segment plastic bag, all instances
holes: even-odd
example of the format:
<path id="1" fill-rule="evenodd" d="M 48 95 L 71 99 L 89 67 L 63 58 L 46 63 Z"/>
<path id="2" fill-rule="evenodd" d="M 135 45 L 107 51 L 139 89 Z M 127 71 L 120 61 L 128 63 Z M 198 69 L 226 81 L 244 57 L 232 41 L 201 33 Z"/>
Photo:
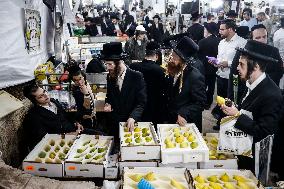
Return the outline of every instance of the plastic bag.
<path id="1" fill-rule="evenodd" d="M 119 189 L 121 184 L 120 181 L 111 181 L 105 180 L 103 181 L 103 185 L 102 189 Z"/>
<path id="2" fill-rule="evenodd" d="M 220 136 L 217 151 L 219 153 L 224 153 L 238 155 L 242 155 L 252 157 L 252 151 L 253 137 L 242 131 L 234 127 L 238 117 L 233 116 L 229 116 L 222 119 L 220 127 Z"/>

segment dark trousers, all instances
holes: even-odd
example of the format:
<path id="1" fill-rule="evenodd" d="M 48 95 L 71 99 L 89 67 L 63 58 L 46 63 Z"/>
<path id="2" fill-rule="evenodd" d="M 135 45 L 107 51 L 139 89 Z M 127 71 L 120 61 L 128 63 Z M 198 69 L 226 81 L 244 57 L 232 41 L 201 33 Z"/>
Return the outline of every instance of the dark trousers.
<path id="1" fill-rule="evenodd" d="M 212 104 L 213 100 L 214 93 L 215 87 L 216 78 L 216 74 L 211 74 L 209 75 L 205 75 L 205 79 L 206 89 L 207 100 L 206 105 L 210 106 Z"/>

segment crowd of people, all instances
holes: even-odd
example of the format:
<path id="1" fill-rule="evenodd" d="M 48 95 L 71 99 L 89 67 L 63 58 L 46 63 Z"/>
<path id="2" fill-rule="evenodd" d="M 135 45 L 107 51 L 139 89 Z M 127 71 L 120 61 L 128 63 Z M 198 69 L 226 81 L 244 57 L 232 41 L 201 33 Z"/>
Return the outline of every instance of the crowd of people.
<path id="1" fill-rule="evenodd" d="M 104 44 L 100 56 L 96 62 L 100 62 L 105 65 L 108 72 L 107 81 L 107 96 L 104 111 L 108 113 L 108 134 L 114 136 L 117 143 L 119 134 L 119 122 L 125 122 L 128 129 L 132 132 L 135 122 L 140 121 L 157 123 L 176 123 L 183 127 L 186 123 L 195 123 L 200 132 L 202 132 L 202 114 L 203 110 L 212 108 L 212 114 L 217 120 L 214 129 L 219 130 L 221 119 L 227 116 L 238 116 L 235 127 L 252 136 L 255 143 L 269 135 L 274 134 L 275 138 L 272 162 L 272 170 L 278 173 L 283 178 L 283 172 L 284 168 L 279 155 L 283 152 L 283 121 L 284 117 L 283 94 L 280 89 L 280 80 L 283 75 L 284 41 L 284 18 L 281 18 L 281 28 L 275 32 L 273 39 L 274 46 L 268 44 L 271 33 L 270 25 L 266 14 L 261 12 L 254 18 L 249 10 L 245 10 L 242 15 L 243 19 L 237 26 L 236 20 L 237 14 L 233 11 L 229 11 L 226 15 L 220 11 L 217 19 L 212 15 L 207 15 L 207 23 L 200 24 L 201 14 L 193 13 L 191 18 L 192 24 L 185 33 L 174 35 L 165 36 L 164 26 L 160 23 L 161 18 L 156 14 L 149 16 L 150 11 L 152 15 L 154 10 L 142 11 L 141 17 L 143 22 L 139 24 L 135 24 L 138 18 L 134 8 L 130 13 L 126 11 L 121 15 L 104 13 L 91 19 L 85 17 L 86 34 L 94 36 L 127 34 L 130 38 L 125 45 L 125 53 L 120 42 L 113 42 Z M 44 90 L 36 85 L 30 86 L 25 89 L 24 93 L 35 105 L 28 116 L 30 121 L 30 128 L 39 139 L 46 133 L 63 133 L 76 132 L 101 133 L 95 127 L 94 97 L 85 76 L 83 71 L 77 68 L 71 68 L 69 77 L 74 83 L 73 93 L 78 109 L 78 114 L 75 124 L 67 122 L 58 103 L 50 99 Z M 212 107 L 216 81 L 217 83 L 217 95 L 231 100 L 233 106 L 225 105 Z M 240 168 L 252 169 L 254 165 L 253 159 L 239 157 Z M 167 48 L 169 53 L 165 58 L 167 65 L 167 69 L 161 68 L 161 48 Z M 140 60 L 140 63 L 131 63 L 131 60 Z"/>

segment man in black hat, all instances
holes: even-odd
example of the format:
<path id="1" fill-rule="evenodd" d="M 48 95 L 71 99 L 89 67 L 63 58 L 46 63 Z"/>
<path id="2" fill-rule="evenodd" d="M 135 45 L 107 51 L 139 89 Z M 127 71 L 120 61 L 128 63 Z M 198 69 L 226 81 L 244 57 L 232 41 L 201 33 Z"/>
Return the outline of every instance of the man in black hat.
<path id="1" fill-rule="evenodd" d="M 204 77 L 199 71 L 191 65 L 193 60 L 192 55 L 198 52 L 198 46 L 193 40 L 188 37 L 184 37 L 176 44 L 172 43 L 173 52 L 169 61 L 168 66 L 168 72 L 171 76 L 172 80 L 169 87 L 169 105 L 168 109 L 169 113 L 168 120 L 171 123 L 177 123 L 183 127 L 186 123 L 195 123 L 201 133 L 202 131 L 202 113 L 206 100 L 206 95 Z"/>
<path id="2" fill-rule="evenodd" d="M 202 14 L 197 13 L 199 12 L 195 12 L 191 14 L 191 16 L 190 20 L 192 20 L 192 25 L 189 27 L 187 32 L 188 32 L 193 40 L 197 43 L 202 39 L 204 38 L 204 28 L 200 23 L 200 19 L 202 15 Z"/>
<path id="3" fill-rule="evenodd" d="M 100 17 L 96 17 L 93 19 L 94 21 L 96 32 L 96 36 L 105 36 L 107 33 L 107 27 L 106 27 L 104 23 L 103 25 L 103 19 Z"/>
<path id="4" fill-rule="evenodd" d="M 241 54 L 238 67 L 237 68 L 240 78 L 246 82 L 247 89 L 241 102 L 237 108 L 233 105 L 229 107 L 225 105 L 221 107 L 224 113 L 229 116 L 239 115 L 236 122 L 235 127 L 252 136 L 254 144 L 269 135 L 275 134 L 280 117 L 279 113 L 283 105 L 283 100 L 281 92 L 279 88 L 265 73 L 266 65 L 278 61 L 271 56 L 272 51 L 269 45 L 252 40 L 249 40 L 244 48 L 239 48 L 237 49 Z M 239 168 L 244 169 L 249 169 L 254 170 L 254 163 L 251 158 L 246 158 L 241 156 L 239 159 L 240 160 Z"/>
<path id="5" fill-rule="evenodd" d="M 110 23 L 109 28 L 109 34 L 107 35 L 112 36 L 121 36 L 124 32 L 123 25 L 119 23 L 119 18 L 117 14 L 113 13 L 110 17 L 112 22 Z"/>
<path id="6" fill-rule="evenodd" d="M 227 19 L 232 19 L 230 20 L 236 21 L 236 19 L 238 16 L 238 14 L 233 10 L 229 10 L 227 14 L 226 13 Z"/>
<path id="7" fill-rule="evenodd" d="M 245 82 L 242 82 L 238 76 L 237 69 L 237 68 L 239 61 L 240 56 L 241 52 L 237 52 L 232 62 L 232 64 L 230 70 L 229 80 L 228 87 L 228 97 L 236 103 L 239 103 L 245 89 L 246 89 Z M 269 63 L 265 71 L 268 76 L 279 86 L 280 80 L 283 74 L 283 66 L 282 68 L 283 63 L 278 49 L 272 46 L 270 46 L 271 50 L 271 57 L 279 61 Z M 268 36 L 267 31 L 264 25 L 260 24 L 253 27 L 252 28 L 252 40 L 254 40 L 262 43 L 267 44 L 268 40 Z"/>
<path id="8" fill-rule="evenodd" d="M 156 62 L 158 59 L 158 54 L 160 50 L 160 46 L 155 42 L 149 42 L 146 47 L 146 55 L 144 59 L 141 63 L 134 63 L 130 64 L 130 68 L 134 70 L 138 71 L 142 73 L 144 77 L 147 89 L 147 103 L 144 111 L 141 120 L 147 122 L 153 122 L 154 124 L 161 123 L 165 120 L 163 118 L 164 114 L 163 112 L 165 109 L 166 100 L 165 97 L 165 93 L 166 81 L 164 71 Z"/>
<path id="9" fill-rule="evenodd" d="M 153 23 L 149 29 L 149 39 L 152 41 L 154 41 L 158 43 L 161 43 L 162 39 L 163 39 L 164 31 L 162 23 L 158 22 L 160 21 L 160 19 L 159 15 L 155 15 L 153 18 Z"/>
<path id="10" fill-rule="evenodd" d="M 106 112 L 111 112 L 111 116 L 113 124 L 110 133 L 118 140 L 118 135 L 119 129 L 118 122 L 126 122 L 127 127 L 132 131 L 134 126 L 134 122 L 139 121 L 141 118 L 146 102 L 146 88 L 142 73 L 134 71 L 130 69 L 125 65 L 123 60 L 125 57 L 122 50 L 122 44 L 119 42 L 111 42 L 103 45 L 103 49 L 101 53 L 101 59 L 105 61 L 106 66 L 109 73 L 107 77 L 107 95 L 105 109 Z"/>
<path id="11" fill-rule="evenodd" d="M 204 23 L 204 28 L 205 26 L 204 32 L 204 36 L 205 38 L 199 41 L 199 47 L 198 56 L 199 58 L 202 62 L 204 66 L 205 70 L 205 77 L 207 101 L 206 104 L 205 109 L 209 109 L 213 101 L 214 89 L 215 91 L 216 74 L 217 68 L 213 65 L 209 63 L 208 62 L 208 58 L 211 57 L 217 57 L 218 53 L 218 46 L 221 40 L 218 36 L 218 26 L 216 23 L 212 22 L 210 23 Z"/>

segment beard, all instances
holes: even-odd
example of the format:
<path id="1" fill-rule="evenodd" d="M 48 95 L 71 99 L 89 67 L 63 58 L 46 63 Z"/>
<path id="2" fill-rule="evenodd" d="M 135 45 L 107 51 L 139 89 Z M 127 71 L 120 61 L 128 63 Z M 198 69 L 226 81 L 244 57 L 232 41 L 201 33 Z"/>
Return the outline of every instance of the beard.
<path id="1" fill-rule="evenodd" d="M 117 79 L 121 71 L 121 67 L 119 65 L 119 61 L 117 64 L 115 61 L 115 66 L 114 70 L 109 70 L 109 76 L 112 81 L 117 81 Z"/>
<path id="2" fill-rule="evenodd" d="M 174 77 L 176 75 L 181 71 L 182 71 L 183 66 L 180 62 L 178 65 L 173 64 L 175 63 L 171 61 L 168 63 L 167 69 L 167 73 L 168 72 L 170 76 Z"/>

